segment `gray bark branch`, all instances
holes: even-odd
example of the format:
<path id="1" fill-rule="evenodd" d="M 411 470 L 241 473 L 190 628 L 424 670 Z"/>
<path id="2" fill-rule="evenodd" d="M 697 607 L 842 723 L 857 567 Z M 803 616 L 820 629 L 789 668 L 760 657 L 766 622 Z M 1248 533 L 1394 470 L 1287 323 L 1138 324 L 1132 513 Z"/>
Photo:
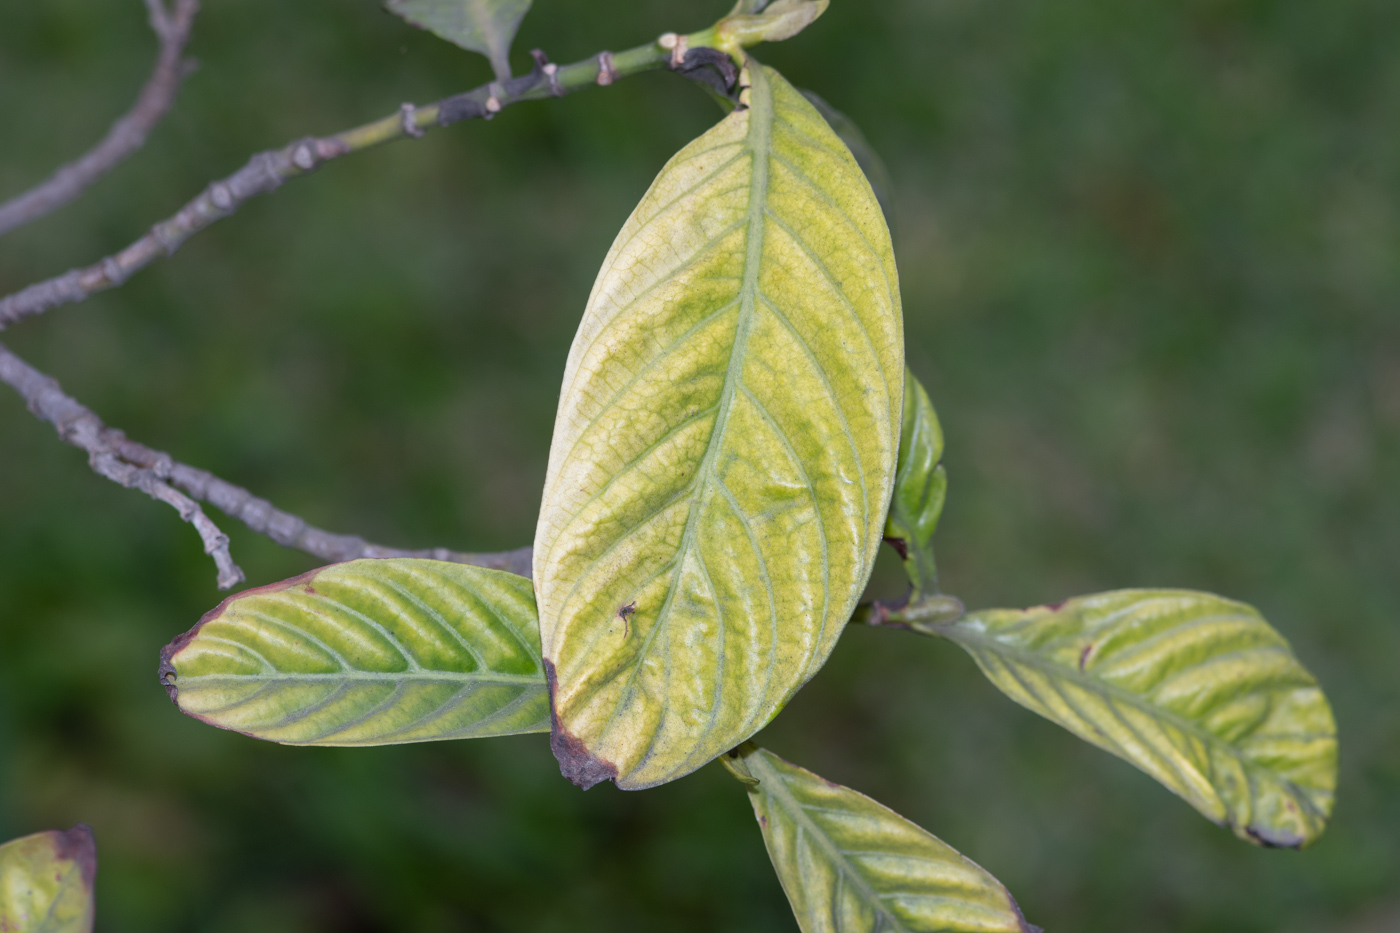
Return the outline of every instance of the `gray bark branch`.
<path id="1" fill-rule="evenodd" d="M 407 104 L 389 117 L 332 136 L 303 138 L 279 149 L 257 153 L 235 174 L 211 184 L 173 216 L 154 225 L 149 232 L 124 249 L 93 264 L 35 284 L 0 300 L 0 331 L 21 320 L 67 304 L 80 302 L 96 293 L 120 286 L 133 274 L 159 258 L 171 255 L 195 234 L 233 213 L 247 200 L 276 190 L 286 181 L 312 172 L 328 161 L 397 139 L 421 137 L 430 128 L 446 126 L 467 119 L 491 119 L 508 106 L 524 101 L 555 97 L 597 85 L 599 60 L 596 56 L 570 65 L 554 66 L 536 49 L 533 72 L 504 82 L 493 82 L 420 108 Z M 630 64 L 607 72 L 614 80 L 647 70 L 669 68 L 688 77 L 709 73 L 706 64 L 723 63 L 732 69 L 728 56 L 711 49 L 692 49 L 679 61 L 656 43 L 625 53 Z"/>
<path id="2" fill-rule="evenodd" d="M 36 416 L 53 426 L 62 440 L 88 453 L 90 467 L 99 475 L 170 505 L 199 532 L 207 553 L 216 560 L 219 589 L 229 589 L 245 577 L 230 555 L 228 539 L 205 514 L 195 500 L 205 502 L 282 545 L 303 551 L 330 563 L 365 558 L 415 557 L 449 561 L 511 572 L 530 578 L 532 547 L 497 553 L 469 553 L 440 548 L 412 550 L 383 547 L 357 536 L 337 534 L 322 530 L 239 487 L 203 470 L 175 461 L 170 455 L 129 439 L 122 431 L 107 426 L 95 413 L 64 393 L 57 381 L 37 370 L 0 343 L 0 380 L 15 389 Z"/>
<path id="3" fill-rule="evenodd" d="M 146 0 L 151 26 L 161 44 L 155 68 L 131 109 L 114 123 L 102 141 L 82 157 L 61 167 L 47 180 L 30 190 L 0 204 L 0 236 L 34 221 L 77 198 L 85 189 L 143 146 L 149 133 L 169 111 L 183 79 L 192 68 L 183 55 L 199 5 L 198 0 L 176 0 L 173 10 L 166 10 L 163 0 Z"/>

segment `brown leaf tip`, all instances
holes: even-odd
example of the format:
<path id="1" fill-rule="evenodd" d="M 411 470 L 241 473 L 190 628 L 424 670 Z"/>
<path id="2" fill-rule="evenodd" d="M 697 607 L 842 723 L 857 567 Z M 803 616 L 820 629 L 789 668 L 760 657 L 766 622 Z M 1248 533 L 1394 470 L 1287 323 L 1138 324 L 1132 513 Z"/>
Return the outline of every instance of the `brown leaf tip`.
<path id="1" fill-rule="evenodd" d="M 97 857 L 94 837 L 91 829 L 88 825 L 80 823 L 66 832 L 53 831 L 56 858 L 75 862 L 79 868 L 85 885 L 91 890 L 97 869 Z"/>
<path id="2" fill-rule="evenodd" d="M 551 750 L 559 763 L 562 775 L 585 791 L 606 780 L 616 780 L 617 770 L 613 764 L 592 754 L 581 740 L 562 727 L 554 703 L 556 688 L 556 672 L 552 662 L 546 658 L 544 662 L 551 703 Z"/>
<path id="3" fill-rule="evenodd" d="M 308 582 L 327 567 L 320 567 L 287 580 L 248 589 L 225 598 L 220 604 L 206 614 L 188 631 L 174 639 L 161 649 L 158 679 L 172 703 L 178 706 L 177 674 L 172 659 L 193 641 L 206 624 L 220 617 L 234 600 L 265 593 L 275 593 L 302 584 L 307 584 L 306 591 L 315 594 Z"/>
<path id="4" fill-rule="evenodd" d="M 1300 850 L 1305 840 L 1301 837 L 1285 830 L 1275 830 L 1263 827 L 1246 826 L 1244 831 L 1254 843 L 1264 848 L 1276 848 Z"/>

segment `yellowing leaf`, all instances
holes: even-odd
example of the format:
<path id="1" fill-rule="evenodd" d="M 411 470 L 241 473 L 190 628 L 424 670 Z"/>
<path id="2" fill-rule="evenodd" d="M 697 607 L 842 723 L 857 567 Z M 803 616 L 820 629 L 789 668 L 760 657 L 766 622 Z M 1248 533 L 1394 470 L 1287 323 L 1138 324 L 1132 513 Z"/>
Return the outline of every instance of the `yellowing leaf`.
<path id="1" fill-rule="evenodd" d="M 161 677 L 172 699 L 183 712 L 212 725 L 279 743 L 309 745 L 375 745 L 549 731 L 549 711 L 531 582 L 506 572 L 425 559 L 353 560 L 231 597 L 162 652 Z"/>
<path id="2" fill-rule="evenodd" d="M 510 48 L 521 21 L 533 0 L 386 0 L 387 8 L 414 25 L 426 29 L 462 47 L 488 56 L 498 77 L 502 80 L 510 76 L 508 57 Z"/>
<path id="3" fill-rule="evenodd" d="M 893 234 L 896 226 L 893 207 L 893 182 L 883 161 L 855 122 L 845 114 L 837 110 L 818 94 L 809 90 L 802 90 L 803 96 L 809 100 L 851 152 L 870 183 Z"/>
<path id="4" fill-rule="evenodd" d="M 553 673 L 554 749 L 567 776 L 586 787 L 608 777 L 630 790 L 662 783 L 694 770 L 761 728 L 826 661 L 868 578 L 881 536 L 894 472 L 903 391 L 902 326 L 894 260 L 881 209 L 852 156 L 811 105 L 776 72 L 749 63 L 749 103 L 678 153 L 662 171 L 615 241 L 596 282 L 567 363 L 534 554 L 544 653 Z"/>
<path id="5" fill-rule="evenodd" d="M 903 421 L 895 485 L 884 535 L 899 551 L 914 589 L 910 602 L 918 601 L 922 596 L 937 592 L 937 576 L 932 547 L 932 538 L 942 512 L 947 490 L 946 472 L 941 463 L 944 443 L 943 433 L 936 414 L 924 388 L 911 373 L 906 373 Z"/>
<path id="6" fill-rule="evenodd" d="M 1139 767 L 1216 822 L 1230 827 L 1241 838 L 1267 846 L 1304 847 L 1319 837 L 1331 811 L 1337 775 L 1337 739 L 1332 710 L 1314 678 L 1295 658 L 1287 642 L 1250 606 L 1205 593 L 1165 590 L 1127 590 L 1076 598 L 1054 607 L 977 612 L 958 622 L 926 629 L 962 644 L 992 681 L 1015 701 Z"/>
<path id="7" fill-rule="evenodd" d="M 96 869 L 96 854 L 91 829 L 81 824 L 66 832 L 49 831 L 17 839 L 0 846 L 0 931 L 7 933 L 91 933 L 94 921 L 93 885 Z"/>
<path id="8" fill-rule="evenodd" d="M 746 744 L 736 754 L 756 782 L 748 791 L 771 858 L 803 933 L 1032 933 L 1013 897 L 992 875 L 928 832 L 870 798 L 789 763 L 765 750 Z"/>

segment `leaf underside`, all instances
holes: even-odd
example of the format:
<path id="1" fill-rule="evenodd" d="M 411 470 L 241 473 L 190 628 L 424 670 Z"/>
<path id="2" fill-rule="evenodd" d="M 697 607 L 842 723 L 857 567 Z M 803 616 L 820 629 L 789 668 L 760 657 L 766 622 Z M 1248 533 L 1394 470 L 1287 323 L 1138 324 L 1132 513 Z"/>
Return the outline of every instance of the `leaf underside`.
<path id="1" fill-rule="evenodd" d="M 748 790 L 771 859 L 803 933 L 1032 933 L 1013 897 L 992 875 L 928 832 L 870 798 L 789 763 L 764 749 L 750 747 L 742 759 L 758 783 Z"/>
<path id="2" fill-rule="evenodd" d="M 962 644 L 996 686 L 1015 701 L 1139 767 L 1216 822 L 1230 827 L 1239 837 L 1261 845 L 1300 848 L 1314 841 L 1325 827 L 1333 802 L 1337 773 L 1337 739 L 1332 710 L 1314 678 L 1295 658 L 1287 642 L 1250 606 L 1205 593 L 1165 590 L 1126 590 L 1073 599 L 1054 607 L 978 612 L 936 631 Z"/>
<path id="3" fill-rule="evenodd" d="M 565 774 L 585 786 L 608 777 L 628 790 L 655 785 L 694 770 L 761 728 L 824 663 L 861 593 L 880 540 L 894 469 L 903 386 L 902 326 L 892 249 L 879 205 L 851 154 L 807 101 L 775 72 L 749 62 L 750 108 L 738 110 L 671 159 L 622 230 L 596 282 L 567 365 L 535 548 L 535 576 L 545 657 L 554 670 L 555 750 Z"/>
<path id="4" fill-rule="evenodd" d="M 521 21 L 533 0 L 386 0 L 387 8 L 414 25 L 428 30 L 464 48 L 487 56 L 499 79 L 510 77 L 509 51 Z"/>
<path id="5" fill-rule="evenodd" d="M 176 705 L 189 715 L 216 726 L 286 745 L 377 745 L 549 731 L 549 709 L 532 590 L 529 580 L 500 571 L 424 559 L 355 560 L 233 596 L 162 652 L 161 678 Z"/>
<path id="6" fill-rule="evenodd" d="M 944 445 L 943 433 L 935 411 L 924 388 L 912 374 L 907 372 L 897 473 L 884 536 L 899 549 L 913 588 L 913 598 L 937 592 L 938 586 L 932 542 L 945 502 L 947 487 L 946 471 L 941 462 Z"/>
<path id="7" fill-rule="evenodd" d="M 96 869 L 96 854 L 91 829 L 80 824 L 67 832 L 49 831 L 17 839 L 0 846 L 0 930 L 9 933 L 91 933 L 94 921 L 93 885 Z"/>

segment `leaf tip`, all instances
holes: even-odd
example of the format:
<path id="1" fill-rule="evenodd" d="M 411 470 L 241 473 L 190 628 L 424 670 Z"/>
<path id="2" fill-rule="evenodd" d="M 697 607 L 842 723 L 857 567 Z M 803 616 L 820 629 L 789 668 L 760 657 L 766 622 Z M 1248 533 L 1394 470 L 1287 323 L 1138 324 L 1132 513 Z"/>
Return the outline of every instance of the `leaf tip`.
<path id="1" fill-rule="evenodd" d="M 270 594 L 304 584 L 307 592 L 314 595 L 316 591 L 309 585 L 315 576 L 328 567 L 320 567 L 286 580 L 248 589 L 228 596 L 213 609 L 203 615 L 191 629 L 175 638 L 161 649 L 158 679 L 172 703 L 179 707 L 178 697 L 177 674 L 174 664 L 174 657 L 196 639 L 204 626 L 222 616 L 233 601 L 258 594 Z"/>
<path id="2" fill-rule="evenodd" d="M 54 850 L 58 859 L 73 862 L 78 866 L 85 886 L 91 888 L 94 881 L 97 867 L 97 858 L 95 842 L 91 827 L 80 822 L 66 832 L 54 831 Z"/>
<path id="3" fill-rule="evenodd" d="M 585 791 L 604 781 L 611 780 L 616 781 L 618 774 L 616 766 L 590 752 L 582 740 L 568 732 L 560 721 L 555 703 L 557 682 L 554 664 L 548 658 L 544 662 L 550 699 L 551 719 L 550 746 L 564 777 Z"/>
<path id="4" fill-rule="evenodd" d="M 1277 830 L 1266 827 L 1246 826 L 1243 831 L 1249 841 L 1263 848 L 1270 848 L 1302 850 L 1311 840 L 1299 835 L 1281 830 Z"/>
<path id="5" fill-rule="evenodd" d="M 1005 892 L 1010 906 L 1020 926 L 1021 933 L 1044 933 L 1043 928 L 1031 924 L 1026 921 L 1024 914 L 1015 897 L 1003 886 Z"/>

